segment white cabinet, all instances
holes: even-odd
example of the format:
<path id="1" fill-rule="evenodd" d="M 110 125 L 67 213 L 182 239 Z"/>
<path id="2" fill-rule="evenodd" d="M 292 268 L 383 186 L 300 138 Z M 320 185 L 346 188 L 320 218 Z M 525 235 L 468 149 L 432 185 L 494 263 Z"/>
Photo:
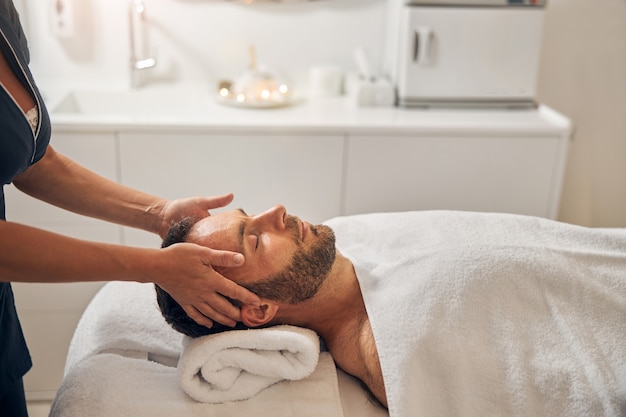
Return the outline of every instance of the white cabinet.
<path id="1" fill-rule="evenodd" d="M 102 284 L 97 283 L 47 284 L 13 283 L 17 309 L 33 361 L 33 367 L 24 380 L 28 400 L 52 399 L 62 379 L 67 351 L 75 326 L 89 301 Z M 70 213 L 34 199 L 20 192 L 11 185 L 5 188 L 8 220 L 22 223 L 73 237 L 112 243 L 120 243 L 121 228 L 101 221 L 90 219 Z M 105 177 L 116 180 L 117 171 L 115 137 L 113 133 L 67 133 L 54 135 L 52 143 L 56 150 L 67 155 Z"/>
<path id="2" fill-rule="evenodd" d="M 376 211 L 398 211 L 438 209 L 508 212 L 552 218 L 556 216 L 562 168 L 568 138 L 557 137 L 475 136 L 375 136 L 355 135 L 349 137 L 345 205 L 345 214 L 355 214 Z"/>
<path id="3" fill-rule="evenodd" d="M 319 223 L 340 213 L 340 204 L 344 138 L 340 134 L 314 135 L 304 133 L 290 134 L 245 134 L 223 133 L 200 134 L 178 133 L 122 133 L 120 137 L 121 181 L 126 185 L 151 193 L 169 198 L 175 198 L 200 195 L 212 196 L 233 192 L 236 199 L 226 209 L 242 208 L 250 214 L 260 213 L 277 204 L 284 204 L 288 211 L 315 223 Z M 158 247 L 160 243 L 158 237 L 141 231 L 125 228 L 125 244 Z"/>
<path id="4" fill-rule="evenodd" d="M 113 180 L 117 179 L 116 145 L 114 133 L 74 132 L 68 133 L 54 134 L 50 144 L 58 151 L 66 155 L 82 165 L 103 176 Z M 110 229 L 110 224 L 71 213 L 34 199 L 22 193 L 11 186 L 6 186 L 5 190 L 6 198 L 6 215 L 8 220 L 19 222 L 28 222 L 29 224 L 52 230 L 74 225 L 88 226 L 97 229 Z M 108 232 L 104 232 L 104 240 L 109 240 Z M 79 237 L 85 234 L 78 230 Z"/>

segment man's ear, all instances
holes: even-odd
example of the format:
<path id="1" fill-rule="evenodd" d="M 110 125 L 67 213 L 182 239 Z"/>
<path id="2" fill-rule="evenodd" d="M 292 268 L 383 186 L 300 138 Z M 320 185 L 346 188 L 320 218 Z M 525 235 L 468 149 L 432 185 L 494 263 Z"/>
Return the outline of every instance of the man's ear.
<path id="1" fill-rule="evenodd" d="M 273 303 L 262 300 L 260 306 L 256 307 L 248 305 L 241 306 L 241 317 L 244 324 L 249 327 L 256 327 L 264 325 L 271 321 L 275 316 L 278 310 L 278 305 Z"/>

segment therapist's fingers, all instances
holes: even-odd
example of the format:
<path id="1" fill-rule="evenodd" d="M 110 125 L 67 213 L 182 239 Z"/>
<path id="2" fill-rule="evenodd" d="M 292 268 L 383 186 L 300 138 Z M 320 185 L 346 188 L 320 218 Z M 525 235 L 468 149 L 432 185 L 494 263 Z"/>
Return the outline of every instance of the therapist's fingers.
<path id="1" fill-rule="evenodd" d="M 203 296 L 204 303 L 193 305 L 197 310 L 204 315 L 224 325 L 233 326 L 241 320 L 241 312 L 239 308 L 231 303 L 227 298 L 237 301 L 243 305 L 251 305 L 256 306 L 260 305 L 260 300 L 258 296 L 235 282 L 222 275 L 213 269 L 213 266 L 230 267 L 237 267 L 243 264 L 245 260 L 242 254 L 235 252 L 211 249 L 203 247 L 205 254 L 203 262 L 209 270 L 212 292 Z"/>
<path id="2" fill-rule="evenodd" d="M 197 323 L 206 327 L 209 328 L 213 327 L 214 322 L 202 313 L 194 306 L 182 306 L 181 306 L 188 316 L 192 319 Z"/>
<path id="3" fill-rule="evenodd" d="M 216 322 L 229 327 L 234 327 L 241 319 L 240 310 L 231 304 L 225 299 L 221 297 L 225 304 L 219 307 L 215 307 L 219 304 L 214 300 L 209 303 L 202 303 L 192 306 L 184 306 L 183 308 L 188 315 L 199 324 L 211 328 L 214 324 Z M 217 310 L 227 310 L 228 312 L 224 314 L 221 313 Z"/>
<path id="4" fill-rule="evenodd" d="M 168 207 L 166 209 L 166 218 L 175 221 L 183 217 L 188 217 L 203 218 L 210 215 L 209 211 L 215 209 L 224 207 L 231 203 L 234 197 L 235 196 L 231 193 L 222 195 L 209 197 L 194 197 L 174 200 L 167 203 Z"/>
<path id="5" fill-rule="evenodd" d="M 260 299 L 254 294 L 216 271 L 212 266 L 219 265 L 238 266 L 244 261 L 243 255 L 233 252 L 210 249 L 206 247 L 190 243 L 178 243 L 161 250 L 159 259 L 164 262 L 158 270 L 162 275 L 155 282 L 175 299 L 190 317 L 200 324 L 211 325 L 205 318 L 230 326 L 241 320 L 241 310 L 227 299 L 236 300 L 245 305 L 260 305 Z"/>
<path id="6" fill-rule="evenodd" d="M 172 224 L 177 222 L 186 217 L 198 219 L 204 218 L 210 215 L 209 210 L 217 208 L 224 207 L 232 202 L 234 195 L 231 193 L 213 197 L 195 197 L 164 201 L 161 209 L 160 220 L 156 226 L 154 231 L 162 238 L 164 238 Z"/>
<path id="7" fill-rule="evenodd" d="M 209 302 L 196 305 L 194 307 L 201 315 L 213 321 L 229 327 L 234 327 L 237 323 L 241 321 L 241 313 L 239 308 L 233 305 L 227 300 L 219 295 L 216 294 Z M 204 319 L 200 318 L 197 322 L 206 326 Z"/>
<path id="8" fill-rule="evenodd" d="M 205 297 L 206 301 L 200 301 L 194 304 L 180 304 L 189 317 L 199 324 L 210 328 L 216 322 L 229 327 L 234 327 L 237 323 L 241 321 L 241 313 L 239 308 L 233 305 L 225 298 L 217 293 L 213 293 L 209 297 Z"/>
<path id="9" fill-rule="evenodd" d="M 208 197 L 203 198 L 201 203 L 207 211 L 212 209 L 221 208 L 226 206 L 232 202 L 234 198 L 234 194 L 230 193 L 224 195 Z"/>
<path id="10" fill-rule="evenodd" d="M 181 305 L 191 318 L 200 324 L 210 327 L 212 323 L 206 320 L 207 319 L 232 327 L 241 321 L 241 311 L 239 307 L 235 305 L 226 297 L 239 300 L 241 297 L 247 301 L 239 301 L 245 304 L 253 304 L 258 305 L 258 297 L 252 293 L 230 280 L 220 275 L 215 271 L 211 269 L 210 286 L 210 290 L 202 292 L 201 297 L 190 305 L 184 306 Z"/>
<path id="11" fill-rule="evenodd" d="M 259 307 L 261 303 L 260 299 L 257 295 L 245 288 L 230 280 L 226 279 L 222 284 L 219 290 L 220 294 L 230 299 L 239 301 L 242 305 L 246 305 L 255 307 Z M 223 312 L 225 311 L 219 310 Z"/>
<path id="12" fill-rule="evenodd" d="M 218 281 L 216 289 L 220 294 L 229 298 L 240 301 L 243 305 L 251 305 L 256 306 L 260 305 L 260 300 L 258 296 L 234 282 L 224 277 L 216 272 L 217 276 L 224 278 Z M 246 261 L 242 254 L 235 252 L 207 249 L 206 264 L 211 266 L 232 267 L 236 267 L 240 266 Z"/>
<path id="13" fill-rule="evenodd" d="M 219 266 L 226 267 L 237 267 L 243 265 L 245 261 L 245 259 L 243 255 L 237 252 L 236 252 L 206 248 L 207 249 L 205 254 L 204 261 L 205 265 Z"/>

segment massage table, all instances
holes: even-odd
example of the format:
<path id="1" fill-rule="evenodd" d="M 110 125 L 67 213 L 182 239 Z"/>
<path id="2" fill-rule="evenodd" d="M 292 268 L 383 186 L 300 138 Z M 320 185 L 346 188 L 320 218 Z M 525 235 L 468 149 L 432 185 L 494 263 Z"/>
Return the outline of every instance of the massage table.
<path id="1" fill-rule="evenodd" d="M 217 404 L 198 402 L 188 396 L 180 387 L 176 367 L 181 353 L 182 335 L 171 328 L 162 317 L 156 303 L 154 287 L 150 284 L 109 282 L 97 293 L 86 309 L 73 335 L 68 354 L 63 381 L 51 408 L 50 417 L 129 417 L 148 416 L 152 417 L 193 416 L 259 415 L 277 417 L 388 417 L 387 411 L 374 403 L 358 381 L 336 368 L 328 352 L 321 352 L 317 368 L 309 377 L 299 380 L 277 382 L 248 399 Z"/>
<path id="2" fill-rule="evenodd" d="M 617 417 L 626 415 L 626 229 L 592 229 L 528 216 L 444 211 L 381 213 L 342 217 L 325 222 L 335 231 L 337 249 L 353 263 L 375 339 L 389 405 L 388 417 L 517 416 L 596 416 Z M 327 351 L 320 353 L 316 369 L 305 379 L 279 381 L 246 400 L 212 404 L 191 400 L 175 378 L 181 352 L 181 335 L 172 330 L 160 316 L 151 284 L 111 283 L 102 288 L 85 311 L 70 346 L 63 383 L 52 406 L 51 417 L 97 416 L 216 416 L 256 414 L 272 416 L 386 417 L 387 411 L 375 405 L 357 381 L 337 369 Z"/>

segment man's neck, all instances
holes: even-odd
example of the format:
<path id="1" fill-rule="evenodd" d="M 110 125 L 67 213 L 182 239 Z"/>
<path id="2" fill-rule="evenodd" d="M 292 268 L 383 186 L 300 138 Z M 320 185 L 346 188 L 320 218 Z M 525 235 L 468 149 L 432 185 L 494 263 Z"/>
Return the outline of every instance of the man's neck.
<path id="1" fill-rule="evenodd" d="M 387 403 L 380 365 L 376 348 L 360 288 L 353 265 L 348 259 L 337 253 L 337 257 L 330 274 L 314 298 L 306 302 L 293 306 L 280 305 L 279 310 L 284 310 L 279 314 L 283 323 L 309 328 L 316 331 L 324 340 L 338 367 L 364 382 L 376 398 L 386 407 Z"/>
<path id="2" fill-rule="evenodd" d="M 337 252 L 336 259 L 329 275 L 324 282 L 319 291 L 313 299 L 294 306 L 288 305 L 281 305 L 279 315 L 283 322 L 298 326 L 309 328 L 316 331 L 326 342 L 330 346 L 338 340 L 355 331 L 365 311 L 362 296 L 352 262 Z"/>

